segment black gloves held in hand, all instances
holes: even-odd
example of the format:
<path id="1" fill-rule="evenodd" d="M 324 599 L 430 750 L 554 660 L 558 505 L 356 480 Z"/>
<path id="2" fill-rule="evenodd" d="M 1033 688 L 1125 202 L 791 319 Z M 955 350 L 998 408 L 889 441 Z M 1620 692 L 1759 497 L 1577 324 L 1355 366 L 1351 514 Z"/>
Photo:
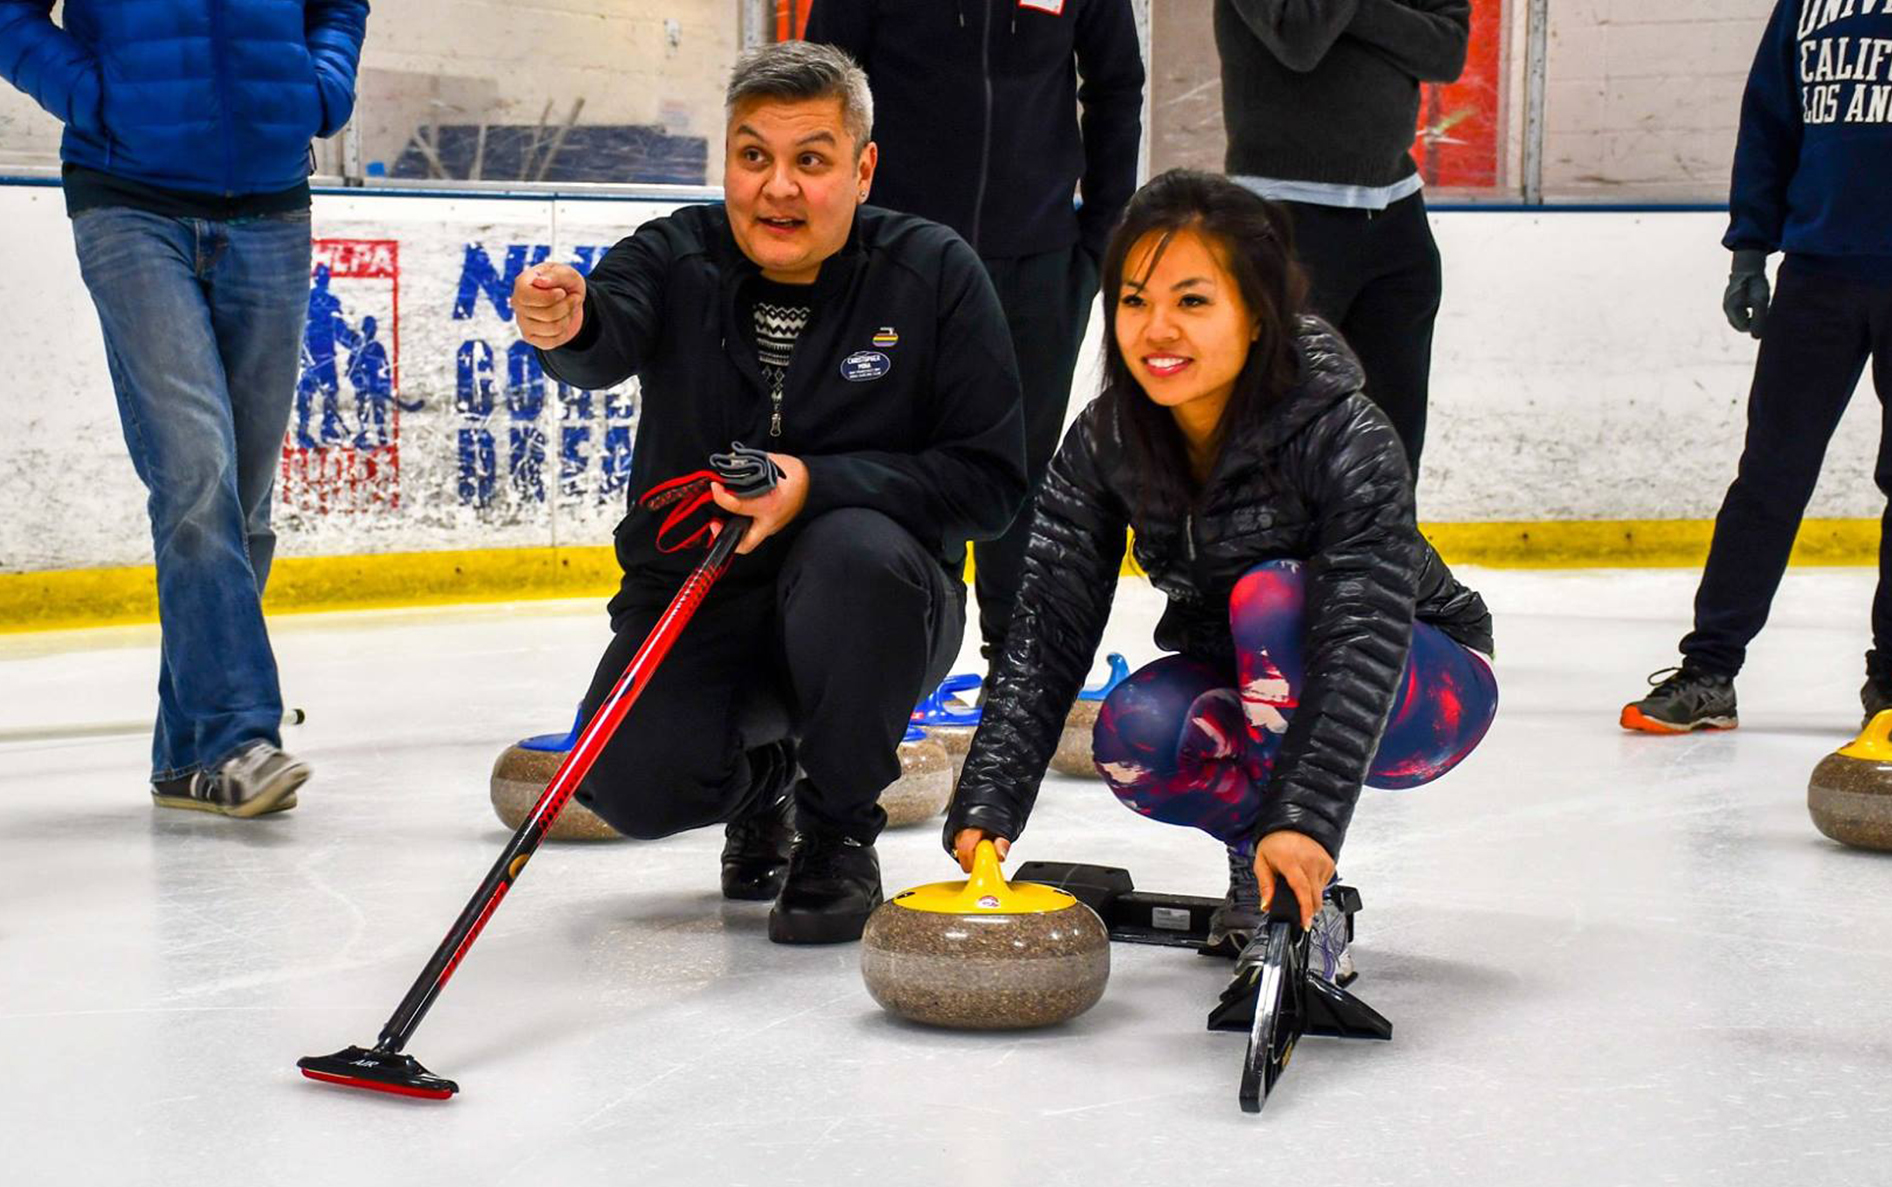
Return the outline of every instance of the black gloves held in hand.
<path id="1" fill-rule="evenodd" d="M 1767 253 L 1759 250 L 1738 250 L 1733 253 L 1731 273 L 1723 300 L 1723 309 L 1729 323 L 1735 330 L 1749 334 L 1758 341 L 1762 336 L 1770 302 L 1770 290 L 1765 269 Z"/>

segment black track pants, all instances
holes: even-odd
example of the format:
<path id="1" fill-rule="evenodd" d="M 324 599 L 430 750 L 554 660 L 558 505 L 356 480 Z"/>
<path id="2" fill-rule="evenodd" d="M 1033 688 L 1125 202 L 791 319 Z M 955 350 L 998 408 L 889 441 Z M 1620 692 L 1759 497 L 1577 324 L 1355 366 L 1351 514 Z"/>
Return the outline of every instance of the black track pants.
<path id="1" fill-rule="evenodd" d="M 1441 263 L 1421 194 L 1416 193 L 1378 212 L 1291 202 L 1282 204 L 1291 212 L 1298 255 L 1310 279 L 1309 307 L 1336 327 L 1360 359 L 1366 375 L 1365 393 L 1387 414 L 1404 447 L 1416 483 L 1426 428 L 1433 333 L 1442 293 Z"/>
<path id="2" fill-rule="evenodd" d="M 1892 416 L 1886 405 L 1892 393 L 1892 285 L 1875 285 L 1808 271 L 1790 255 L 1782 263 L 1750 390 L 1746 439 L 1737 474 L 1717 515 L 1712 544 L 1695 603 L 1695 628 L 1680 644 L 1684 655 L 1706 670 L 1731 676 L 1741 670 L 1748 644 L 1764 626 L 1830 440 L 1870 358 L 1881 409 L 1881 434 L 1874 476 L 1879 490 L 1892 496 Z M 1871 615 L 1874 650 L 1892 658 L 1892 554 L 1888 554 L 1886 528 L 1892 521 L 1892 504 L 1881 521 L 1880 580 Z"/>
<path id="3" fill-rule="evenodd" d="M 984 654 L 989 660 L 1001 645 L 1020 587 L 1038 485 L 1061 439 L 1074 371 L 1098 286 L 1097 269 L 1080 246 L 1016 259 L 989 259 L 985 261 L 1005 314 L 1017 357 L 1023 392 L 1028 498 L 1004 535 L 975 545 L 975 581 Z"/>
<path id="4" fill-rule="evenodd" d="M 964 626 L 964 591 L 914 537 L 881 512 L 848 507 L 824 514 L 800 528 L 773 582 L 741 581 L 742 556 L 688 624 L 578 791 L 578 797 L 615 829 L 631 837 L 654 838 L 733 819 L 782 786 L 793 771 L 783 739 L 798 739 L 796 758 L 805 776 L 795 789 L 798 813 L 864 842 L 873 840 L 886 821 L 877 797 L 900 773 L 897 749 L 916 701 L 945 675 L 959 648 Z M 583 704 L 587 718 L 606 697 L 665 607 L 661 602 L 621 609 L 614 618 L 615 637 L 603 656 Z"/>

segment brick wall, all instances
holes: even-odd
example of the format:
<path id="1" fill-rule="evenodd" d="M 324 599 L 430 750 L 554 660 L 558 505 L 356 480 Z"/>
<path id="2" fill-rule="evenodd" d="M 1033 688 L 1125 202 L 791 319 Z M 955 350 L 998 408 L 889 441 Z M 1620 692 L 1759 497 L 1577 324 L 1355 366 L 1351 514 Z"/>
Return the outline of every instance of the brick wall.
<path id="1" fill-rule="evenodd" d="M 1742 88 L 1774 0 L 1552 0 L 1547 80 L 1545 186 L 1551 196 L 1649 201 L 1726 200 Z"/>

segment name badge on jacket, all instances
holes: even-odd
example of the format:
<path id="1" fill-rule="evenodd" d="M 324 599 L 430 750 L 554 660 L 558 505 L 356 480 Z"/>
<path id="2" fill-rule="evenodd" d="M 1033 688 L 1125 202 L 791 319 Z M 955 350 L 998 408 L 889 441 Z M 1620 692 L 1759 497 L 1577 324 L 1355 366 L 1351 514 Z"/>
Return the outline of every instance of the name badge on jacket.
<path id="1" fill-rule="evenodd" d="M 1066 0 L 1018 0 L 1018 8 L 1040 11 L 1056 16 L 1062 14 Z"/>

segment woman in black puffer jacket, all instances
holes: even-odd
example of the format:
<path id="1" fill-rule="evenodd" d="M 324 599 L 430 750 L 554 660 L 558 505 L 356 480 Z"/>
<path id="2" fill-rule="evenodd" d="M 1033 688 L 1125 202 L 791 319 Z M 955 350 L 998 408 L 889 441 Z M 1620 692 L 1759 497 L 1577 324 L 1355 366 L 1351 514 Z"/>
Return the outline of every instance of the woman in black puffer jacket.
<path id="1" fill-rule="evenodd" d="M 1410 787 L 1444 774 L 1482 739 L 1496 709 L 1490 616 L 1479 595 L 1458 583 L 1416 529 L 1408 465 L 1386 417 L 1363 395 L 1360 365 L 1330 326 L 1300 312 L 1304 287 L 1283 213 L 1225 178 L 1179 170 L 1157 177 L 1132 199 L 1103 264 L 1107 316 L 1105 392 L 1072 425 L 1039 490 L 1023 586 L 946 825 L 946 845 L 968 866 L 977 841 L 1016 839 L 1107 622 L 1128 528 L 1134 528 L 1134 557 L 1169 601 L 1154 638 L 1169 655 L 1126 679 L 1102 706 L 1094 744 L 1100 772 L 1128 805 L 1149 816 L 1208 829 L 1230 846 L 1232 886 L 1216 929 L 1238 935 L 1252 927 L 1279 873 L 1294 890 L 1310 927 L 1363 784 Z"/>

